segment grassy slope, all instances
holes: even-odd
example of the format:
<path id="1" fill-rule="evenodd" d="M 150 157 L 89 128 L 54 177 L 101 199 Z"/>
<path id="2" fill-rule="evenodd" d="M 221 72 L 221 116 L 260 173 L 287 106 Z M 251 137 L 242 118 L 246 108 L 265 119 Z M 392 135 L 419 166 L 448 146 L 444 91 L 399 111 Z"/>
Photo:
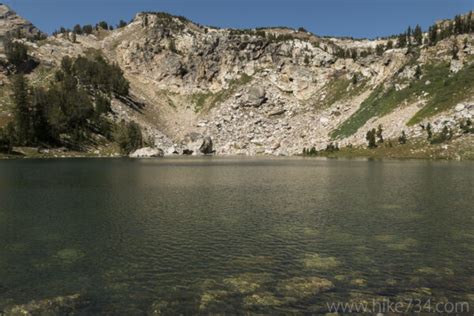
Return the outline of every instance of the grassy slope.
<path id="1" fill-rule="evenodd" d="M 326 108 L 337 102 L 343 101 L 355 96 L 359 95 L 364 89 L 366 85 L 366 81 L 362 81 L 357 83 L 356 85 L 352 85 L 352 80 L 342 77 L 331 80 L 326 87 L 327 94 L 326 98 L 322 101 L 318 103 L 318 108 Z"/>
<path id="2" fill-rule="evenodd" d="M 415 124 L 424 119 L 451 108 L 474 92 L 474 65 L 469 65 L 456 74 L 450 74 L 448 64 L 443 63 L 441 64 L 431 64 L 424 66 L 422 70 L 423 76 L 421 80 L 416 80 L 412 82 L 404 89 L 397 91 L 394 87 L 384 90 L 383 86 L 377 87 L 367 99 L 362 103 L 360 108 L 347 120 L 340 125 L 330 136 L 334 139 L 340 137 L 347 137 L 353 134 L 370 119 L 375 116 L 382 116 L 388 114 L 399 106 L 405 101 L 409 101 L 421 96 L 425 92 L 429 93 L 428 100 L 424 108 L 419 111 L 410 121 L 409 124 Z M 426 85 L 427 80 L 432 83 Z"/>
<path id="3" fill-rule="evenodd" d="M 235 80 L 231 81 L 228 88 L 215 93 L 210 92 L 206 93 L 200 93 L 192 95 L 192 100 L 194 104 L 194 111 L 197 113 L 202 111 L 209 110 L 219 103 L 224 101 L 232 95 L 238 87 L 246 84 L 252 81 L 253 77 L 243 74 L 240 78 Z"/>
<path id="4" fill-rule="evenodd" d="M 321 153 L 321 156 L 331 158 L 369 158 L 382 159 L 386 158 L 397 159 L 437 159 L 460 160 L 474 160 L 474 135 L 466 135 L 441 144 L 431 145 L 424 139 L 410 139 L 407 144 L 401 145 L 395 140 L 391 140 L 392 146 L 389 146 L 387 141 L 375 149 L 368 149 L 366 146 L 350 148 L 341 148 L 341 151 L 330 153 Z"/>

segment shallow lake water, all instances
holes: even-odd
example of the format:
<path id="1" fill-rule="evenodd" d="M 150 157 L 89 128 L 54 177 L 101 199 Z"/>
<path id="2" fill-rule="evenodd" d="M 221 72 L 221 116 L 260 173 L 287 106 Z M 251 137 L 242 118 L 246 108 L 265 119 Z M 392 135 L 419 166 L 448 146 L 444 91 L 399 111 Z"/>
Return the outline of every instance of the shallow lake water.
<path id="1" fill-rule="evenodd" d="M 150 160 L 106 159 L 36 160 L 0 161 L 0 310 L 9 305 L 79 293 L 88 301 L 79 312 L 87 314 L 134 315 L 150 314 L 269 313 L 327 313 L 330 303 L 371 303 L 386 299 L 407 302 L 416 299 L 425 302 L 474 302 L 474 164 L 469 162 L 397 161 L 286 159 L 211 158 L 206 157 Z"/>

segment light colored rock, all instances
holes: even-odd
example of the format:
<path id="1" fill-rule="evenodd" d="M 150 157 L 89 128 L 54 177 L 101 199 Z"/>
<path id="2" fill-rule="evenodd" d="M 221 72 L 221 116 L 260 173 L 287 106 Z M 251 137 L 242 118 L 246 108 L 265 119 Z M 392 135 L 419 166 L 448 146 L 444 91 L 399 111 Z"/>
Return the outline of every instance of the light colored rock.
<path id="1" fill-rule="evenodd" d="M 150 158 L 163 157 L 164 155 L 164 151 L 158 148 L 145 147 L 139 149 L 135 151 L 128 156 L 131 158 Z"/>

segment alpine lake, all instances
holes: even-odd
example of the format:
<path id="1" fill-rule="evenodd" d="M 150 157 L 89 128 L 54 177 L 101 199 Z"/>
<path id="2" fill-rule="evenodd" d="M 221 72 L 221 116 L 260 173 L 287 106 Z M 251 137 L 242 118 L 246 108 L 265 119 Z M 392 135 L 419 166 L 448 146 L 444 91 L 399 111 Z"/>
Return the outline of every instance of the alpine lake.
<path id="1" fill-rule="evenodd" d="M 370 308 L 378 302 L 389 300 L 402 304 L 403 308 L 418 308 L 425 312 L 432 312 L 437 303 L 467 302 L 474 313 L 474 164 L 470 162 L 451 162 L 419 160 L 344 160 L 289 158 L 227 158 L 204 157 L 139 160 L 116 159 L 0 160 L 0 311 L 29 302 L 75 295 L 81 300 L 72 314 L 98 315 L 321 314 L 332 312 L 330 304 L 345 303 L 366 304 Z"/>

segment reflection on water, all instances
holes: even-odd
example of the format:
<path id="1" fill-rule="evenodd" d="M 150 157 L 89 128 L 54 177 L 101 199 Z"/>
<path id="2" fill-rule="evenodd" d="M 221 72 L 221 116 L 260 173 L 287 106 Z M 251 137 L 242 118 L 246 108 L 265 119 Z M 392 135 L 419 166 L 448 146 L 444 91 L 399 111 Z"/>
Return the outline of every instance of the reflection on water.
<path id="1" fill-rule="evenodd" d="M 195 158 L 136 161 L 125 160 L 0 161 L 0 310 L 8 305 L 79 293 L 87 298 L 86 313 L 143 314 L 269 312 L 328 312 L 326 302 L 356 302 L 411 298 L 458 301 L 474 301 L 473 202 L 474 164 L 418 161 L 358 161 L 287 159 L 237 159 Z"/>

